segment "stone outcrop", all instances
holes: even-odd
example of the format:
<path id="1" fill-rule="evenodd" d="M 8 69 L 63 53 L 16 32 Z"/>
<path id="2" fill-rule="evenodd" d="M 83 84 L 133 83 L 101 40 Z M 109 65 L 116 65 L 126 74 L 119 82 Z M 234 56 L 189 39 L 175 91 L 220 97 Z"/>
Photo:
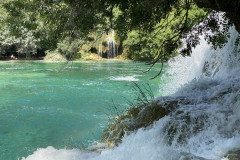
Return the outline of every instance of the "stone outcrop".
<path id="1" fill-rule="evenodd" d="M 240 150 L 231 150 L 233 151 L 229 151 L 225 157 L 229 159 L 230 160 L 240 160 Z"/>

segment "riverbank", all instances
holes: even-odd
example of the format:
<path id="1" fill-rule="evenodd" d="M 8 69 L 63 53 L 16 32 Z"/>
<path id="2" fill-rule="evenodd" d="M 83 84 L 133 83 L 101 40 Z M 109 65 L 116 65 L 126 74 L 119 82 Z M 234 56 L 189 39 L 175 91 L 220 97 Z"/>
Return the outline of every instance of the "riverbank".
<path id="1" fill-rule="evenodd" d="M 4 58 L 0 59 L 0 63 L 3 62 L 42 62 L 51 63 L 68 62 L 80 63 L 87 62 L 104 62 L 115 61 L 119 62 L 132 61 L 132 60 L 124 58 L 121 56 L 115 57 L 117 58 L 110 59 L 102 58 L 98 56 L 90 56 L 87 58 L 83 58 L 72 60 L 68 60 L 64 58 L 65 59 L 57 58 L 53 58 L 45 59 L 45 57 L 29 58 L 22 58 L 18 59 Z"/>
<path id="2" fill-rule="evenodd" d="M 68 58 L 66 58 L 66 56 L 60 54 L 55 52 L 48 52 L 46 56 L 45 56 L 43 60 L 49 62 L 61 62 L 72 61 L 77 62 L 81 61 L 79 62 L 86 61 L 101 61 L 114 60 L 121 61 L 128 60 L 125 56 L 119 55 L 118 56 L 111 59 L 102 58 L 102 57 L 97 54 L 91 53 L 85 54 L 80 57 L 75 57 L 74 59 L 74 55 L 70 55 L 72 56 Z"/>

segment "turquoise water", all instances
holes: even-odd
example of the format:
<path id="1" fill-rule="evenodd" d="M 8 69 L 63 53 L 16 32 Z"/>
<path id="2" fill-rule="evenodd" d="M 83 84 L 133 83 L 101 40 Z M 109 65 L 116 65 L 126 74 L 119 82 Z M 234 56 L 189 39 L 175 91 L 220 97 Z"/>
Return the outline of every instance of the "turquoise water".
<path id="1" fill-rule="evenodd" d="M 121 110 L 126 107 L 126 98 L 133 101 L 135 93 L 132 89 L 133 81 L 140 84 L 149 82 L 154 93 L 158 96 L 159 86 L 161 79 L 159 78 L 149 81 L 149 79 L 158 73 L 160 65 L 156 65 L 151 72 L 143 73 L 149 68 L 143 63 L 124 62 L 74 63 L 64 63 L 60 64 L 54 63 L 28 62 L 20 63 L 7 62 L 5 63 L 0 63 L 0 154 L 0 160 L 10 160 L 19 159 L 33 153 L 38 148 L 45 148 L 48 146 L 52 146 L 56 148 L 83 148 L 87 146 L 100 138 L 102 132 L 109 121 L 108 115 L 113 115 L 111 106 L 114 104 L 122 104 L 119 109 Z"/>

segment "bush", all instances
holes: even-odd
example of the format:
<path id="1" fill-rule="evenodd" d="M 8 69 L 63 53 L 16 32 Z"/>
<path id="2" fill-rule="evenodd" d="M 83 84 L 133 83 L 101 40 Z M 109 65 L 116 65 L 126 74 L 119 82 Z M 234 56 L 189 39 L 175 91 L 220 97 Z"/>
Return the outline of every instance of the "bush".
<path id="1" fill-rule="evenodd" d="M 82 46 L 83 46 L 84 42 L 83 40 L 79 39 L 73 39 L 75 40 L 71 39 L 73 38 L 67 37 L 65 39 L 57 44 L 57 50 L 60 54 L 65 55 L 68 60 L 71 60 L 81 58 L 81 54 L 79 54 L 79 51 Z"/>
<path id="2" fill-rule="evenodd" d="M 56 62 L 63 62 L 67 61 L 67 60 L 65 56 L 60 54 L 60 53 L 55 50 L 56 51 L 46 51 L 46 56 L 44 58 L 45 61 Z"/>

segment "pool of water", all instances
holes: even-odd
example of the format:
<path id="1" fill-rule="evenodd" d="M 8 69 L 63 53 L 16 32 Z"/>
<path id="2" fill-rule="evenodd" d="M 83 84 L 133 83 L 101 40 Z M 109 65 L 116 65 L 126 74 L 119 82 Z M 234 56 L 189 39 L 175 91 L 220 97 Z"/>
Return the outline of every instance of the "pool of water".
<path id="1" fill-rule="evenodd" d="M 33 153 L 37 148 L 45 148 L 48 146 L 52 146 L 56 148 L 83 148 L 93 143 L 93 141 L 98 140 L 109 121 L 109 115 L 114 115 L 111 106 L 121 104 L 119 110 L 127 107 L 127 100 L 133 101 L 136 94 L 134 90 L 132 90 L 133 82 L 140 84 L 149 83 L 156 96 L 160 95 L 159 90 L 160 84 L 166 82 L 159 78 L 150 81 L 149 79 L 158 73 L 160 66 L 157 64 L 149 73 L 143 73 L 149 68 L 144 63 L 122 62 L 107 62 L 75 63 L 53 63 L 31 62 L 5 62 L 0 64 L 0 159 L 5 160 L 10 160 L 19 159 Z"/>

